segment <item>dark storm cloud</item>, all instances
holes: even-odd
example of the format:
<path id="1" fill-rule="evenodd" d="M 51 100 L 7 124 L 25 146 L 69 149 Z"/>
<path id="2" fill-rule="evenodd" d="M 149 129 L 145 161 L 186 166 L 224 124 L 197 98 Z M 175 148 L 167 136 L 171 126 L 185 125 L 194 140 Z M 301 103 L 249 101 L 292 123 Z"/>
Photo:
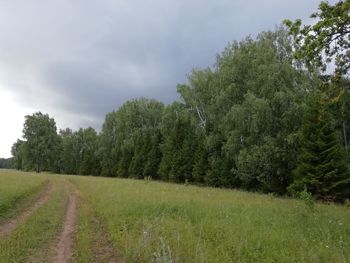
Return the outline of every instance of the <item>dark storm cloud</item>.
<path id="1" fill-rule="evenodd" d="M 67 125 L 75 128 L 82 125 L 92 125 L 99 128 L 105 114 L 121 105 L 127 99 L 143 96 L 159 99 L 167 103 L 177 98 L 176 84 L 186 80 L 186 76 L 193 67 L 210 67 L 215 61 L 215 55 L 223 49 L 229 41 L 238 40 L 249 34 L 254 35 L 263 30 L 272 29 L 285 18 L 305 18 L 317 8 L 318 0 L 305 1 L 301 0 L 293 1 L 269 0 L 263 1 L 195 0 L 191 1 L 185 0 L 174 1 L 158 0 L 149 1 L 133 0 L 126 1 L 58 0 L 45 1 L 33 0 L 0 1 L 0 89 L 12 90 L 21 105 L 54 113 L 53 115 L 62 126 Z"/>

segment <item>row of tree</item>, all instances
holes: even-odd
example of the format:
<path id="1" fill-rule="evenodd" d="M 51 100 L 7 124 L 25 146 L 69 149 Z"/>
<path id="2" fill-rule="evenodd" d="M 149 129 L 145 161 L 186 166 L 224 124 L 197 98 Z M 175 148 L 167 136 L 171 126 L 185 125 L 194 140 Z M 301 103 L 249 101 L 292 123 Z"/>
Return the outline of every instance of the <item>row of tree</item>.
<path id="1" fill-rule="evenodd" d="M 12 158 L 0 158 L 0 168 L 3 169 L 8 169 L 12 168 Z"/>
<path id="2" fill-rule="evenodd" d="M 107 114 L 101 131 L 98 135 L 93 128 L 81 129 L 74 132 L 68 128 L 57 133 L 54 120 L 48 116 L 39 112 L 26 117 L 23 132 L 23 140 L 19 140 L 12 146 L 15 168 L 29 170 L 51 170 L 59 173 L 140 178 L 148 177 L 181 183 L 188 182 L 219 187 L 241 188 L 254 191 L 295 194 L 306 189 L 320 199 L 340 201 L 350 197 L 349 151 L 348 146 L 350 130 L 350 100 L 349 81 L 344 72 L 338 71 L 331 76 L 321 72 L 321 64 L 316 65 L 306 56 L 301 56 L 302 52 L 300 41 L 302 35 L 313 34 L 302 30 L 299 22 L 294 23 L 287 21 L 288 30 L 282 27 L 273 32 L 263 32 L 255 39 L 249 37 L 240 42 L 233 42 L 219 55 L 213 68 L 193 70 L 188 77 L 188 83 L 176 86 L 182 100 L 167 105 L 152 99 L 136 99 L 126 102 L 117 110 Z M 296 44 L 299 59 L 295 59 Z"/>

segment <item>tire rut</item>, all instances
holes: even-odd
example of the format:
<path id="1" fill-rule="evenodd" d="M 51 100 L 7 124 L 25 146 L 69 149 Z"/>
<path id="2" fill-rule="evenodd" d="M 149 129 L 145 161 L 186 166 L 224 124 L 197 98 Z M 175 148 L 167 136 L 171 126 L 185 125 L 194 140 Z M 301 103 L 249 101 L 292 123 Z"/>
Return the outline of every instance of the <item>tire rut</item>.
<path id="1" fill-rule="evenodd" d="M 65 218 L 64 223 L 63 231 L 61 232 L 59 236 L 57 245 L 55 247 L 55 256 L 53 262 L 58 263 L 64 263 L 69 262 L 72 257 L 73 251 L 73 236 L 75 228 L 76 221 L 77 215 L 77 200 L 75 195 L 72 192 L 69 197 L 67 209 Z"/>
<path id="2" fill-rule="evenodd" d="M 77 198 L 78 196 L 79 202 L 81 207 L 79 208 L 84 210 L 89 220 L 89 226 L 92 230 L 94 234 L 92 237 L 90 250 L 92 254 L 91 262 L 96 263 L 124 263 L 126 262 L 123 258 L 118 255 L 114 249 L 111 241 L 105 229 L 104 225 L 98 217 L 93 210 L 91 206 L 83 194 L 77 189 L 75 191 Z"/>
<path id="3" fill-rule="evenodd" d="M 110 241 L 106 233 L 102 229 L 104 228 L 102 227 L 101 229 L 97 230 L 93 244 L 92 251 L 93 249 L 94 257 L 93 262 L 99 262 L 118 263 L 125 263 L 125 260 L 123 259 L 115 253 Z M 98 219 L 95 219 L 95 223 L 98 227 L 101 223 Z"/>
<path id="4" fill-rule="evenodd" d="M 51 182 L 50 181 L 47 187 L 46 185 L 46 190 L 44 190 L 34 202 L 33 204 L 25 208 L 12 218 L 6 221 L 0 225 L 0 238 L 2 238 L 10 234 L 19 224 L 24 222 L 38 209 L 48 201 L 54 188 Z"/>

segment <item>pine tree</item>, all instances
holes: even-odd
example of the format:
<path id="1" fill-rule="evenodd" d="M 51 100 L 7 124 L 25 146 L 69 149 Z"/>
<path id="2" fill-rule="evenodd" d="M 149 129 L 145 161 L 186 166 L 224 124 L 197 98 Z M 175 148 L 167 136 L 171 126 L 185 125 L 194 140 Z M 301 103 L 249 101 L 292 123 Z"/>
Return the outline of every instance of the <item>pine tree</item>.
<path id="1" fill-rule="evenodd" d="M 340 201 L 350 197 L 350 174 L 347 166 L 345 157 L 335 125 L 335 120 L 324 102 L 324 94 L 318 92 L 313 98 L 308 113 L 305 117 L 305 121 L 301 135 L 301 152 L 298 165 L 294 173 L 294 183 L 288 188 L 292 192 L 296 192 L 301 191 L 306 188 L 310 192 L 318 199 Z"/>
<path id="2" fill-rule="evenodd" d="M 161 135 L 159 130 L 157 130 L 154 135 L 151 136 L 151 135 L 146 138 L 148 141 L 148 145 L 146 154 L 147 156 L 143 171 L 143 176 L 146 177 L 150 176 L 153 178 L 158 179 L 159 177 L 158 171 L 160 162 L 162 157 L 162 154 L 160 148 Z"/>
<path id="3" fill-rule="evenodd" d="M 197 148 L 195 152 L 194 157 L 193 178 L 194 182 L 199 183 L 204 183 L 204 179 L 208 166 L 208 156 L 207 151 L 205 147 L 204 141 L 205 140 L 201 137 L 198 138 Z"/>

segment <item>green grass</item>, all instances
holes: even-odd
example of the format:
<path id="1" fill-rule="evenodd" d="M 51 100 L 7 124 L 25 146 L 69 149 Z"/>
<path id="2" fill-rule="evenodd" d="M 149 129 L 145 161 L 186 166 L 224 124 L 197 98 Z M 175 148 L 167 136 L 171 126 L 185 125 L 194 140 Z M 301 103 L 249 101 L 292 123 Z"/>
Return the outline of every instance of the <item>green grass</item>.
<path id="1" fill-rule="evenodd" d="M 71 177 L 71 179 L 87 197 L 97 214 L 106 224 L 115 249 L 129 262 L 149 262 L 153 260 L 160 262 L 312 262 L 348 262 L 350 258 L 350 209 L 335 205 L 316 204 L 315 212 L 310 212 L 302 201 L 276 198 L 270 196 L 230 190 L 226 190 L 152 182 L 147 183 L 133 180 L 85 177 Z"/>
<path id="2" fill-rule="evenodd" d="M 50 254 L 50 246 L 54 241 L 57 234 L 62 227 L 67 199 L 68 194 L 66 186 L 61 182 L 55 183 L 55 189 L 50 198 L 49 201 L 36 211 L 27 221 L 20 225 L 8 236 L 0 240 L 0 262 L 49 262 Z"/>
<path id="3" fill-rule="evenodd" d="M 32 173 L 24 173 L 15 171 L 7 170 L 1 170 L 0 183 L 0 223 L 8 218 L 12 216 L 19 210 L 30 203 L 40 192 L 48 181 L 48 177 L 44 175 L 39 175 Z"/>
<path id="4" fill-rule="evenodd" d="M 106 262 L 114 262 L 112 259 L 114 258 L 115 254 L 112 247 L 104 226 L 95 213 L 92 209 L 90 205 L 81 193 L 77 192 L 78 198 L 79 196 L 78 216 L 75 240 L 75 251 L 72 262 L 79 262 L 83 263 L 90 262 L 97 262 L 101 263 Z"/>
<path id="5" fill-rule="evenodd" d="M 49 179 L 56 185 L 56 190 L 48 202 L 39 209 L 26 221 L 5 238 L 0 240 L 0 262 L 50 262 L 49 248 L 63 224 L 68 192 L 71 185 L 68 181 L 72 182 L 78 190 L 78 217 L 74 240 L 74 250 L 73 262 L 101 262 L 108 261 L 103 247 L 107 246 L 107 250 L 112 246 L 114 253 L 124 258 L 126 262 L 350 262 L 350 208 L 333 204 L 329 205 L 317 203 L 312 212 L 303 201 L 250 193 L 240 191 L 219 189 L 132 180 L 77 176 L 24 174 L 15 172 L 11 173 L 0 171 L 0 190 L 5 189 L 6 193 L 0 192 L 0 196 L 16 196 L 20 189 L 33 189 Z M 10 186 L 18 183 L 18 187 Z"/>
<path id="6" fill-rule="evenodd" d="M 77 225 L 78 225 L 76 233 L 75 242 L 75 247 L 74 262 L 93 262 L 93 254 L 91 249 L 93 245 L 94 230 L 93 225 L 94 227 L 93 219 L 94 221 L 93 213 L 91 209 L 84 199 L 80 198 L 79 202 L 78 213 L 78 221 Z"/>

